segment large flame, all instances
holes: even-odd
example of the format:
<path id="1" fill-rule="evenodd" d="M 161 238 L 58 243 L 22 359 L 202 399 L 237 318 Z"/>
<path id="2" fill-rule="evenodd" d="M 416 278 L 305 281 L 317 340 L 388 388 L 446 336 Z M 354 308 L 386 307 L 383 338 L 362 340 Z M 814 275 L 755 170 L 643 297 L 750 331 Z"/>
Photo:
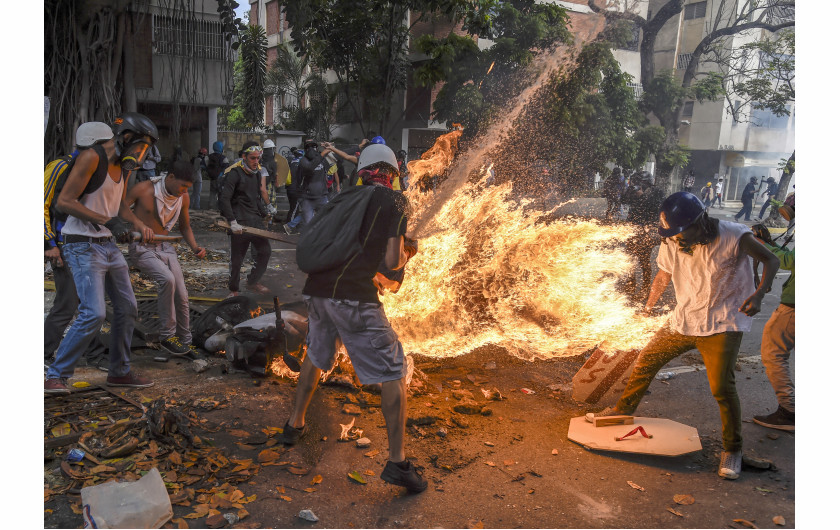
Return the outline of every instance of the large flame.
<path id="1" fill-rule="evenodd" d="M 408 195 L 416 208 L 432 217 L 424 222 L 419 253 L 407 264 L 404 284 L 398 294 L 384 296 L 385 309 L 407 351 L 441 357 L 461 355 L 484 345 L 495 344 L 525 359 L 575 355 L 599 345 L 606 352 L 642 347 L 665 318 L 642 318 L 616 286 L 617 280 L 632 272 L 635 264 L 619 245 L 633 234 L 631 227 L 603 225 L 594 220 L 559 219 L 510 200 L 511 185 L 488 186 L 489 167 L 477 182 L 455 189 L 435 213 L 428 210 L 434 195 L 413 189 Z M 442 136 L 415 166 L 441 175 L 447 167 L 431 166 L 434 161 L 453 160 L 460 130 Z"/>

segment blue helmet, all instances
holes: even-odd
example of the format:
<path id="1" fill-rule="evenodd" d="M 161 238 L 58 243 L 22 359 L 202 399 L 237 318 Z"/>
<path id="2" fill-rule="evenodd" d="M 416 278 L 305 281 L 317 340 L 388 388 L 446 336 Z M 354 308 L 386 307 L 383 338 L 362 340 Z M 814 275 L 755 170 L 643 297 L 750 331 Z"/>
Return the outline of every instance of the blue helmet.
<path id="1" fill-rule="evenodd" d="M 371 141 L 371 143 L 376 144 L 386 145 L 386 142 L 383 137 L 379 136 L 375 136 Z"/>
<path id="2" fill-rule="evenodd" d="M 214 153 L 221 154 L 223 153 L 223 149 L 224 145 L 222 141 L 217 141 L 213 143 L 212 148 Z"/>
<path id="3" fill-rule="evenodd" d="M 671 195 L 664 200 L 660 208 L 660 225 L 658 231 L 662 237 L 670 237 L 682 232 L 699 219 L 705 211 L 705 207 L 698 197 L 688 192 L 681 191 Z"/>

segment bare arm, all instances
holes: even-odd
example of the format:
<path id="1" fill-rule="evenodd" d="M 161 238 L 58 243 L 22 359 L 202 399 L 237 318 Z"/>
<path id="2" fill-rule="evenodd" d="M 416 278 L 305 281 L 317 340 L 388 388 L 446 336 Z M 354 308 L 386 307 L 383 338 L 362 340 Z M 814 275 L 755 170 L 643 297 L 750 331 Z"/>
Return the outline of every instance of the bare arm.
<path id="1" fill-rule="evenodd" d="M 672 274 L 660 269 L 652 282 L 651 289 L 649 296 L 644 308 L 645 312 L 650 312 L 655 304 L 656 304 L 671 281 L 672 277 Z"/>
<path id="2" fill-rule="evenodd" d="M 267 189 L 266 183 L 267 177 L 265 176 L 261 176 L 260 194 L 265 204 L 270 204 L 269 195 Z"/>
<path id="3" fill-rule="evenodd" d="M 82 151 L 82 152 L 67 178 L 66 182 L 58 198 L 56 206 L 59 211 L 86 221 L 103 225 L 111 219 L 107 216 L 93 211 L 82 205 L 79 200 L 95 171 L 98 164 L 98 156 L 93 149 Z"/>
<path id="4" fill-rule="evenodd" d="M 326 142 L 322 145 L 326 148 L 342 158 L 355 165 L 358 164 L 358 158 L 343 151 L 334 147 L 331 143 Z"/>
<path id="5" fill-rule="evenodd" d="M 385 265 L 392 270 L 396 270 L 404 266 L 408 258 L 408 257 L 404 250 L 403 237 L 404 236 L 390 237 L 387 242 L 386 253 L 384 259 Z"/>
<path id="6" fill-rule="evenodd" d="M 185 193 L 179 217 L 179 229 L 184 239 L 196 256 L 203 259 L 206 254 L 206 250 L 198 245 L 196 241 L 190 224 L 189 209 L 189 195 Z"/>
<path id="7" fill-rule="evenodd" d="M 761 309 L 761 303 L 766 293 L 770 291 L 774 277 L 779 268 L 780 263 L 778 258 L 754 237 L 750 232 L 740 237 L 739 243 L 740 251 L 745 253 L 751 257 L 757 262 L 761 262 L 763 266 L 763 271 L 761 280 L 757 287 L 755 292 L 745 300 L 739 310 L 749 316 L 757 314 Z"/>

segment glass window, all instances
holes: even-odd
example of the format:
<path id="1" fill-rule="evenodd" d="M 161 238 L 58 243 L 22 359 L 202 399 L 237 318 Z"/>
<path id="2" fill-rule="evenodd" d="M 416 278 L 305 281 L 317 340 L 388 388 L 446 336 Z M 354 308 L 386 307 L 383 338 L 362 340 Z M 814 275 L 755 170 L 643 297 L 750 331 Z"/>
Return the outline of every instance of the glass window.
<path id="1" fill-rule="evenodd" d="M 707 2 L 703 1 L 704 2 L 699 2 L 685 5 L 685 12 L 684 19 L 688 20 L 700 18 L 705 18 L 706 14 L 706 8 Z"/>
<path id="2" fill-rule="evenodd" d="M 693 113 L 694 101 L 686 101 L 684 104 L 682 114 L 683 117 L 688 117 L 693 115 Z"/>

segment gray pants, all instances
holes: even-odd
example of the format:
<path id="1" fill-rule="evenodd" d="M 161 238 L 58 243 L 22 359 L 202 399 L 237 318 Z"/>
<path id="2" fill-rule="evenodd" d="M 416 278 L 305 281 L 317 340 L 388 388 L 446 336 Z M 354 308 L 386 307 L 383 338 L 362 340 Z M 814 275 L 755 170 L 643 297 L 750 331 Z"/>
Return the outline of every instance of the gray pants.
<path id="1" fill-rule="evenodd" d="M 131 243 L 129 247 L 129 257 L 134 265 L 153 280 L 157 286 L 158 302 L 158 314 L 160 325 L 160 340 L 164 340 L 176 335 L 183 344 L 191 344 L 192 337 L 190 331 L 188 294 L 184 281 L 183 274 L 174 247 L 168 243 Z"/>
<path id="2" fill-rule="evenodd" d="M 779 305 L 765 325 L 763 331 L 761 347 L 761 358 L 769 381 L 780 405 L 791 413 L 795 412 L 794 382 L 791 376 L 789 363 L 790 353 L 795 346 L 795 309 L 784 305 Z"/>

